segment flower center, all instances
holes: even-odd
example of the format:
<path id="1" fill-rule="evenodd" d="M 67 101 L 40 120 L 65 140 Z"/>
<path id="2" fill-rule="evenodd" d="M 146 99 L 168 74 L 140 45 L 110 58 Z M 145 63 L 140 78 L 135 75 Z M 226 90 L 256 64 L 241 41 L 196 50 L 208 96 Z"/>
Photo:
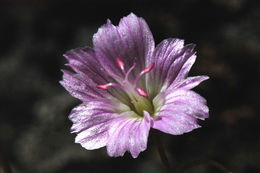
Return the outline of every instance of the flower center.
<path id="1" fill-rule="evenodd" d="M 138 87 L 138 84 L 143 75 L 150 73 L 153 68 L 154 68 L 154 64 L 152 64 L 145 68 L 135 77 L 133 81 L 130 81 L 129 78 L 130 73 L 135 69 L 136 64 L 132 64 L 134 65 L 128 69 L 128 71 L 125 70 L 125 64 L 120 58 L 116 58 L 115 61 L 119 68 L 120 68 L 124 75 L 124 79 L 122 82 L 120 81 L 117 83 L 113 83 L 99 84 L 95 86 L 100 89 L 107 90 L 111 87 L 115 87 L 120 89 L 124 91 L 128 96 L 130 99 L 130 103 L 128 104 L 139 116 L 143 116 L 143 112 L 144 110 L 150 113 L 150 115 L 153 115 L 154 111 L 154 107 L 152 102 L 149 98 L 149 94 L 146 92 L 144 88 Z"/>

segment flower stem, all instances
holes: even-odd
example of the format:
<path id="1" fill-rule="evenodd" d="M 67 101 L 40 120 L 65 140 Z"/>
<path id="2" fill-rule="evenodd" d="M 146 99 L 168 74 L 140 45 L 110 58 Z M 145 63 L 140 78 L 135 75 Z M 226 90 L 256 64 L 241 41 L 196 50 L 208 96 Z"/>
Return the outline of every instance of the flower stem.
<path id="1" fill-rule="evenodd" d="M 167 172 L 170 173 L 171 169 L 168 158 L 166 154 L 165 149 L 161 140 L 160 135 L 159 137 L 158 133 L 155 132 L 154 135 L 154 141 L 156 145 L 157 150 L 160 156 L 160 158 L 162 162 L 165 167 Z"/>

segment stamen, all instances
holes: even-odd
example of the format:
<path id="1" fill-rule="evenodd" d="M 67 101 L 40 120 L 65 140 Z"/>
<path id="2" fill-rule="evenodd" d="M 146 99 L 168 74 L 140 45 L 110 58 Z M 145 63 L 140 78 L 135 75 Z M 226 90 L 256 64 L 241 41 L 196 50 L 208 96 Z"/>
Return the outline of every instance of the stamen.
<path id="1" fill-rule="evenodd" d="M 154 63 L 152 64 L 140 72 L 136 78 L 135 77 L 134 85 L 136 89 L 137 87 L 137 85 L 139 80 L 144 74 L 148 73 L 153 69 L 154 65 Z"/>
<path id="2" fill-rule="evenodd" d="M 125 72 L 125 68 L 123 67 L 125 67 L 125 63 L 119 58 L 117 58 L 115 59 L 117 64 L 123 72 Z"/>
<path id="3" fill-rule="evenodd" d="M 135 67 L 136 65 L 136 63 L 134 63 L 132 67 L 127 71 L 125 78 L 126 81 L 129 81 L 129 75 Z"/>
<path id="4" fill-rule="evenodd" d="M 97 85 L 95 86 L 100 89 L 107 90 L 111 85 L 112 87 L 112 83 L 108 83 L 106 84 L 101 85 Z"/>
<path id="5" fill-rule="evenodd" d="M 108 84 L 104 84 L 98 85 L 100 84 L 96 85 L 96 89 L 97 88 L 101 89 L 106 90 L 110 87 L 112 86 L 115 87 L 122 89 L 124 89 L 123 86 L 120 85 L 115 83 L 106 83 Z"/>
<path id="6" fill-rule="evenodd" d="M 145 89 L 140 88 L 136 88 L 137 93 L 141 96 L 146 97 L 150 96 L 148 94 L 148 93 L 143 90 Z"/>
<path id="7" fill-rule="evenodd" d="M 140 73 L 141 75 L 151 72 L 151 71 L 154 67 L 154 63 L 151 64 L 151 65 L 146 68 Z"/>
<path id="8" fill-rule="evenodd" d="M 136 65 L 135 62 L 132 67 L 129 68 L 127 72 L 125 72 L 125 63 L 119 58 L 117 58 L 115 59 L 117 64 L 124 73 L 125 75 L 125 79 L 123 83 L 120 82 L 120 84 L 114 83 L 101 84 L 96 85 L 96 88 L 103 89 L 103 90 L 107 90 L 111 86 L 119 88 L 123 90 L 128 93 L 128 92 L 124 86 L 124 85 L 128 85 L 129 80 L 129 76 L 131 72 L 132 72 Z M 154 63 L 153 63 L 146 68 L 141 71 L 137 76 L 134 81 L 134 87 L 133 85 L 134 90 L 139 94 L 137 95 L 144 97 L 148 97 L 149 95 L 143 88 L 139 88 L 138 86 L 138 82 L 143 75 L 149 73 L 154 67 Z"/>
<path id="9" fill-rule="evenodd" d="M 136 77 L 134 82 L 134 86 L 137 92 L 140 96 L 148 97 L 148 93 L 147 93 L 141 88 L 136 87 L 138 86 L 138 82 L 141 77 L 145 74 L 151 72 L 151 71 L 154 67 L 154 63 L 152 63 L 152 64 L 140 72 L 137 77 Z"/>

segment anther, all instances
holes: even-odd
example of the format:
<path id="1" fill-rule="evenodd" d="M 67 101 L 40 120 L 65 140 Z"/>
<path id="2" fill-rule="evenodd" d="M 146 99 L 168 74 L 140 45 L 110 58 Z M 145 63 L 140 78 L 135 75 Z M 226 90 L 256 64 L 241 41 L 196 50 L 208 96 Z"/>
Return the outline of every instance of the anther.
<path id="1" fill-rule="evenodd" d="M 119 88 L 124 90 L 124 87 L 119 84 L 113 83 L 106 83 L 108 84 L 103 84 L 99 85 L 101 84 L 96 85 L 96 89 L 97 88 L 101 89 L 106 90 L 110 87 L 112 86 L 115 87 Z"/>
<path id="2" fill-rule="evenodd" d="M 142 75 L 147 73 L 151 72 L 151 71 L 154 67 L 154 63 L 152 63 L 152 64 L 143 70 L 142 70 L 140 74 Z"/>
<path id="3" fill-rule="evenodd" d="M 112 86 L 112 83 L 109 83 L 101 85 L 96 85 L 96 89 L 97 88 L 101 89 L 106 90 L 111 86 Z"/>
<path id="4" fill-rule="evenodd" d="M 125 72 L 125 68 L 123 67 L 125 67 L 125 63 L 119 58 L 115 58 L 117 64 L 123 72 Z"/>
<path id="5" fill-rule="evenodd" d="M 140 88 L 136 88 L 137 93 L 141 96 L 146 97 L 150 96 L 148 94 L 148 93 L 143 90 L 145 89 Z"/>

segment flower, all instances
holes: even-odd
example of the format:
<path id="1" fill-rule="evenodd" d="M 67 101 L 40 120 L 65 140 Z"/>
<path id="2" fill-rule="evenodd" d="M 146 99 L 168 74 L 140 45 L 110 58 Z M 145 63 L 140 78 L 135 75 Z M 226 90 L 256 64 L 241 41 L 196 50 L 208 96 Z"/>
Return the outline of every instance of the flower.
<path id="1" fill-rule="evenodd" d="M 71 95 L 81 100 L 83 103 L 73 109 L 69 117 L 73 124 L 70 131 L 77 134 L 75 142 L 81 144 L 85 148 L 89 150 L 97 149 L 106 146 L 108 155 L 113 157 L 122 156 L 127 150 L 135 158 L 143 151 L 147 148 L 147 142 L 150 128 L 153 128 L 174 135 L 178 135 L 189 132 L 200 127 L 197 121 L 198 119 L 203 120 L 208 117 L 208 109 L 205 98 L 190 90 L 209 77 L 203 76 L 187 77 L 189 71 L 195 61 L 196 57 L 194 49 L 194 44 L 184 45 L 184 41 L 179 39 L 171 38 L 164 40 L 156 47 L 150 29 L 144 20 L 132 13 L 122 18 L 118 26 L 114 26 L 109 19 L 106 24 L 100 27 L 93 37 L 93 48 L 87 47 L 71 50 L 64 55 L 68 62 L 68 66 L 76 72 L 72 73 L 63 69 L 63 80 L 59 82 L 69 91 Z"/>

